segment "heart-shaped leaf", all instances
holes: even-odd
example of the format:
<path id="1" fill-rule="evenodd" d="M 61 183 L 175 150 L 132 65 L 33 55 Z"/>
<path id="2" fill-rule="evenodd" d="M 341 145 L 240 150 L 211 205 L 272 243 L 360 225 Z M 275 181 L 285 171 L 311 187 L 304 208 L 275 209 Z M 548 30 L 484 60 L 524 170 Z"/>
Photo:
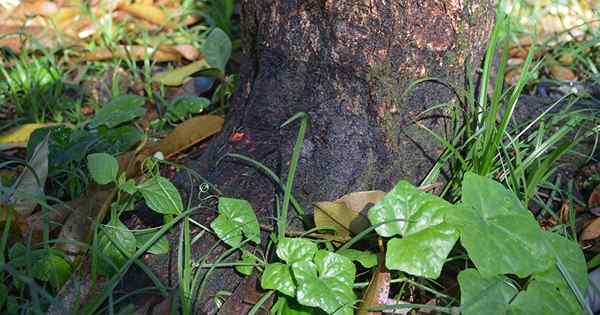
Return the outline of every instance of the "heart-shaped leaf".
<path id="1" fill-rule="evenodd" d="M 144 246 L 158 231 L 158 228 L 151 228 L 153 229 L 135 230 L 132 231 L 136 239 L 137 247 L 140 248 Z M 169 242 L 165 235 L 164 235 L 154 242 L 148 250 L 148 254 L 149 253 L 156 255 L 161 255 L 169 253 Z"/>
<path id="2" fill-rule="evenodd" d="M 134 255 L 136 248 L 136 240 L 134 234 L 122 223 L 118 219 L 114 219 L 110 225 L 105 225 L 101 230 L 98 240 L 98 247 L 102 252 L 102 253 L 110 262 L 110 263 L 103 259 L 98 259 L 97 255 L 94 256 L 97 262 L 99 272 L 109 276 L 114 274 L 118 269 L 128 261 L 128 259 Z"/>
<path id="3" fill-rule="evenodd" d="M 208 36 L 202 47 L 202 52 L 204 57 L 206 61 L 209 65 L 218 69 L 225 73 L 225 67 L 230 56 L 232 47 L 231 41 L 228 36 L 224 31 L 219 28 L 215 28 Z"/>
<path id="4" fill-rule="evenodd" d="M 368 216 L 372 225 L 377 225 L 388 222 L 375 228 L 379 235 L 386 237 L 400 235 L 404 238 L 390 240 L 386 254 L 386 267 L 395 270 L 401 270 L 414 275 L 432 278 L 438 277 L 448 254 L 454 245 L 458 236 L 454 228 L 444 222 L 444 217 L 447 213 L 455 210 L 453 205 L 438 197 L 423 192 L 406 181 L 401 181 L 378 203 L 369 210 Z"/>
<path id="5" fill-rule="evenodd" d="M 167 105 L 167 113 L 171 121 L 180 121 L 190 117 L 193 114 L 199 113 L 210 105 L 210 100 L 206 99 L 208 98 L 187 95 L 185 96 L 181 96 L 176 98 Z"/>
<path id="6" fill-rule="evenodd" d="M 144 107 L 145 100 L 143 97 L 135 95 L 122 95 L 114 98 L 107 104 L 104 105 L 96 114 L 94 118 L 90 123 L 91 128 L 95 128 L 102 125 L 112 128 L 122 123 L 130 121 L 137 117 L 144 115 L 146 111 Z"/>
<path id="7" fill-rule="evenodd" d="M 464 177 L 462 203 L 456 211 L 448 212 L 447 220 L 460 231 L 461 242 L 475 265 L 484 278 L 511 272 L 522 278 L 526 277 L 532 273 L 546 270 L 551 265 L 552 259 L 541 233 L 541 229 L 531 213 L 523 207 L 515 195 L 499 183 L 481 176 L 468 172 Z"/>
<path id="8" fill-rule="evenodd" d="M 515 286 L 511 284 L 510 279 L 501 275 L 485 278 L 475 269 L 466 269 L 458 274 L 458 279 L 460 287 L 461 297 L 461 313 L 465 315 L 469 315 L 488 314 L 492 315 L 497 314 L 499 315 L 506 314 L 509 308 L 509 303 L 518 292 Z"/>
<path id="9" fill-rule="evenodd" d="M 117 176 L 118 170 L 118 162 L 115 157 L 109 154 L 105 153 L 96 153 L 88 155 L 87 160 L 87 165 L 91 175 L 94 180 L 99 184 L 104 185 L 115 181 Z"/>
<path id="10" fill-rule="evenodd" d="M 512 314 L 581 314 L 582 310 L 575 295 L 565 279 L 565 276 L 570 277 L 584 299 L 588 283 L 586 263 L 585 258 L 579 247 L 576 243 L 565 238 L 555 233 L 547 232 L 543 232 L 544 237 L 548 242 L 552 252 L 555 258 L 561 261 L 565 268 L 568 275 L 563 275 L 557 266 L 553 265 L 545 271 L 532 274 L 534 279 L 530 282 L 525 291 L 520 292 L 511 305 Z"/>
<path id="11" fill-rule="evenodd" d="M 153 210 L 159 213 L 166 214 L 178 214 L 183 210 L 183 205 L 181 197 L 175 186 L 166 178 L 159 176 L 155 176 L 139 185 L 138 189 L 142 194 L 148 206 Z"/>
<path id="12" fill-rule="evenodd" d="M 256 263 L 257 257 L 249 251 L 245 250 L 242 250 L 241 260 L 240 261 L 241 263 L 252 264 Z M 253 272 L 254 266 L 250 265 L 238 265 L 236 266 L 235 267 L 236 271 L 240 272 L 240 273 L 245 275 L 249 275 Z"/>
<path id="13" fill-rule="evenodd" d="M 355 297 L 352 286 L 354 282 L 356 269 L 352 261 L 345 257 L 331 252 L 321 250 L 316 253 L 314 262 L 307 261 L 292 263 L 292 272 L 297 284 L 297 290 L 296 294 L 298 302 L 303 305 L 309 306 L 318 307 L 330 314 L 353 314 L 353 310 L 352 305 L 356 297 Z"/>
<path id="14" fill-rule="evenodd" d="M 282 238 L 278 244 L 276 252 L 278 257 L 285 261 L 289 264 L 296 262 L 305 261 L 311 261 L 317 251 L 317 245 L 310 240 L 302 238 Z"/>
<path id="15" fill-rule="evenodd" d="M 285 264 L 279 263 L 271 263 L 266 266 L 262 274 L 261 279 L 261 287 L 264 289 L 271 289 L 276 290 L 289 296 L 294 297 L 295 295 L 296 286 L 292 277 L 291 271 L 289 266 Z"/>
<path id="16" fill-rule="evenodd" d="M 336 253 L 346 257 L 354 261 L 359 262 L 363 267 L 367 268 L 371 268 L 377 265 L 377 254 L 367 251 L 363 251 L 352 249 L 343 249 L 345 250 L 337 251 Z"/>
<path id="17" fill-rule="evenodd" d="M 256 244 L 260 244 L 260 227 L 254 211 L 252 207 L 248 201 L 239 199 L 220 197 L 218 207 L 219 214 L 215 220 L 211 223 L 211 227 L 220 239 L 230 246 L 235 247 L 239 246 L 242 239 L 242 234 Z"/>

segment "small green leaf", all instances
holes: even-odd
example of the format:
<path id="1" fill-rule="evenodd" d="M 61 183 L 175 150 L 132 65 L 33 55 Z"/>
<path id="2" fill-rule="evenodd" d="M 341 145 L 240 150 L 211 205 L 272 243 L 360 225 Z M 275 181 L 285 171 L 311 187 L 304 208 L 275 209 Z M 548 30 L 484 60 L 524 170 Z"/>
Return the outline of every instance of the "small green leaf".
<path id="1" fill-rule="evenodd" d="M 447 221 L 460 231 L 460 238 L 462 243 L 479 272 L 485 277 L 509 273 L 515 274 L 521 278 L 526 277 L 532 273 L 546 270 L 553 261 L 541 233 L 542 231 L 531 213 L 521 205 L 516 196 L 499 183 L 481 176 L 468 172 L 463 179 L 463 202 L 456 211 L 448 212 Z"/>
<path id="2" fill-rule="evenodd" d="M 308 239 L 302 238 L 282 238 L 277 247 L 277 256 L 289 264 L 302 261 L 311 261 L 317 251 L 317 245 Z"/>
<path id="3" fill-rule="evenodd" d="M 494 314 L 502 315 L 507 313 L 509 307 L 509 303 L 518 292 L 515 286 L 511 284 L 510 279 L 501 275 L 488 278 L 484 278 L 476 269 L 466 269 L 458 274 L 458 279 L 460 287 L 461 299 L 461 313 L 465 315 Z"/>
<path id="4" fill-rule="evenodd" d="M 104 256 L 114 264 L 116 268 L 119 268 L 125 264 L 130 257 L 132 257 L 136 250 L 137 242 L 133 233 L 122 223 L 117 219 L 112 222 L 111 225 L 104 225 L 104 228 L 100 230 L 98 241 L 98 247 Z M 110 276 L 114 274 L 117 270 L 103 259 L 100 259 L 95 255 L 99 272 L 105 275 Z"/>
<path id="5" fill-rule="evenodd" d="M 112 155 L 105 153 L 95 153 L 87 156 L 87 161 L 88 169 L 93 179 L 99 184 L 104 185 L 115 181 L 117 176 L 118 170 L 118 161 Z"/>
<path id="6" fill-rule="evenodd" d="M 369 251 L 363 251 L 352 249 L 345 249 L 336 253 L 346 257 L 352 260 L 360 263 L 363 267 L 368 268 L 373 267 L 377 265 L 377 255 Z"/>
<path id="7" fill-rule="evenodd" d="M 401 181 L 378 203 L 369 210 L 368 216 L 372 225 L 382 224 L 375 229 L 379 235 L 386 237 L 401 235 L 403 239 L 393 239 L 387 244 L 390 248 L 386 254 L 386 266 L 390 269 L 403 271 L 418 276 L 433 278 L 439 277 L 440 272 L 448 254 L 453 247 L 458 237 L 456 230 L 444 222 L 446 213 L 455 211 L 455 207 L 446 201 L 436 196 L 423 192 L 406 181 Z"/>
<path id="8" fill-rule="evenodd" d="M 171 121 L 181 121 L 186 119 L 193 115 L 201 112 L 209 106 L 211 101 L 206 98 L 194 96 L 181 96 L 176 98 L 167 105 L 167 113 Z"/>
<path id="9" fill-rule="evenodd" d="M 264 289 L 271 289 L 276 290 L 289 296 L 294 297 L 296 287 L 293 280 L 290 268 L 286 264 L 278 263 L 271 263 L 266 266 L 262 274 L 261 279 L 261 287 Z"/>
<path id="10" fill-rule="evenodd" d="M 352 261 L 341 255 L 321 250 L 316 253 L 314 263 L 309 261 L 303 261 L 292 264 L 292 272 L 297 284 L 297 289 L 296 296 L 299 303 L 307 306 L 318 307 L 330 314 L 353 314 L 353 310 L 352 305 L 356 298 L 353 291 L 353 286 L 356 270 Z"/>
<path id="11" fill-rule="evenodd" d="M 242 253 L 240 262 L 243 263 L 251 264 L 255 264 L 257 259 L 255 255 L 250 252 L 246 250 L 242 250 Z M 244 265 L 246 266 L 238 265 L 236 266 L 235 267 L 236 271 L 240 272 L 240 273 L 245 275 L 249 275 L 253 272 L 254 266 L 250 265 Z"/>
<path id="12" fill-rule="evenodd" d="M 131 195 L 133 195 L 137 190 L 136 182 L 135 181 L 131 179 L 128 179 L 118 188 L 125 192 Z"/>
<path id="13" fill-rule="evenodd" d="M 142 247 L 158 232 L 159 228 L 153 228 L 155 229 L 135 230 L 132 231 L 136 239 L 136 243 L 138 248 Z M 161 255 L 169 253 L 169 242 L 165 234 L 161 237 L 153 244 L 151 246 L 146 252 L 156 255 Z"/>
<path id="14" fill-rule="evenodd" d="M 202 52 L 204 57 L 209 65 L 218 69 L 225 73 L 225 67 L 230 56 L 232 47 L 231 42 L 228 36 L 224 31 L 219 28 L 214 28 L 211 32 L 206 39 L 202 47 Z"/>
<path id="15" fill-rule="evenodd" d="M 112 128 L 117 126 L 122 123 L 130 121 L 145 114 L 146 110 L 144 107 L 145 100 L 143 97 L 135 95 L 122 95 L 114 98 L 107 104 L 106 104 L 99 110 L 97 112 L 93 119 L 90 123 L 90 127 L 95 128 L 102 125 Z"/>
<path id="16" fill-rule="evenodd" d="M 71 266 L 63 257 L 51 252 L 49 252 L 36 261 L 32 269 L 33 277 L 39 280 L 48 282 L 56 289 L 61 288 L 71 275 Z"/>
<path id="17" fill-rule="evenodd" d="M 106 152 L 115 154 L 125 152 L 133 148 L 135 145 L 143 140 L 144 136 L 143 132 L 136 127 L 131 125 L 124 125 L 114 128 L 110 128 L 103 126 L 98 127 L 98 134 L 101 138 L 102 141 L 98 143 L 98 146 Z"/>
<path id="18" fill-rule="evenodd" d="M 175 186 L 166 178 L 159 176 L 155 176 L 144 182 L 138 186 L 138 190 L 142 193 L 148 207 L 157 212 L 163 214 L 178 214 L 183 210 L 183 205 L 181 197 Z"/>
<path id="19" fill-rule="evenodd" d="M 242 234 L 256 244 L 260 244 L 260 227 L 253 209 L 249 202 L 245 200 L 239 199 L 221 197 L 218 204 L 219 216 L 211 223 L 211 227 L 220 239 L 230 246 L 234 247 L 238 247 L 242 239 Z"/>

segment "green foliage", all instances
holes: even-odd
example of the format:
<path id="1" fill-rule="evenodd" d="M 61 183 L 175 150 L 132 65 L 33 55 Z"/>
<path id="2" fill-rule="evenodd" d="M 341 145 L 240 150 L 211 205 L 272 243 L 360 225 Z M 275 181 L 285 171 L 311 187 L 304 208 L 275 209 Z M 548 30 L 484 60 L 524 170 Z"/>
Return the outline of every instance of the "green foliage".
<path id="1" fill-rule="evenodd" d="M 114 98 L 107 104 L 104 105 L 96 114 L 90 124 L 93 129 L 103 125 L 109 128 L 115 127 L 123 123 L 128 122 L 135 118 L 143 115 L 147 111 L 144 107 L 145 100 L 143 97 L 135 95 L 122 95 Z"/>
<path id="2" fill-rule="evenodd" d="M 206 39 L 202 47 L 202 52 L 205 59 L 209 65 L 220 70 L 223 73 L 225 73 L 225 67 L 230 56 L 231 55 L 232 45 L 228 35 L 224 31 L 219 28 L 214 28 L 210 33 Z"/>
<path id="3" fill-rule="evenodd" d="M 462 202 L 457 210 L 448 214 L 448 221 L 460 231 L 461 243 L 467 250 L 471 259 L 483 276 L 490 276 L 507 273 L 513 273 L 521 277 L 528 277 L 531 273 L 547 269 L 551 262 L 550 255 L 546 248 L 545 242 L 541 236 L 542 231 L 531 213 L 521 205 L 516 196 L 499 183 L 468 172 L 464 177 L 463 186 Z"/>
<path id="4" fill-rule="evenodd" d="M 353 261 L 360 263 L 364 268 L 371 268 L 377 265 L 377 255 L 369 251 L 364 251 L 353 249 L 346 249 L 335 252 L 338 254 L 346 257 Z"/>
<path id="5" fill-rule="evenodd" d="M 166 214 L 180 214 L 183 210 L 183 205 L 181 197 L 176 187 L 166 178 L 159 176 L 155 176 L 138 185 L 138 188 L 145 200 L 149 208 L 159 213 Z"/>
<path id="6" fill-rule="evenodd" d="M 123 223 L 116 218 L 113 217 L 108 225 L 103 225 L 99 233 L 97 240 L 97 248 L 101 251 L 102 255 L 94 255 L 95 259 L 95 265 L 100 273 L 109 276 L 113 275 L 132 257 L 136 250 L 137 242 L 133 232 L 126 227 Z M 100 260 L 100 257 L 106 258 L 106 260 Z"/>
<path id="7" fill-rule="evenodd" d="M 215 232 L 219 238 L 227 244 L 233 247 L 238 247 L 242 240 L 242 234 L 247 238 L 256 244 L 260 244 L 260 228 L 255 214 L 250 203 L 245 200 L 220 197 L 218 207 L 219 214 L 215 220 L 211 223 L 211 227 Z"/>
<path id="8" fill-rule="evenodd" d="M 180 96 L 175 98 L 167 104 L 167 119 L 172 122 L 178 122 L 187 119 L 193 115 L 201 112 L 205 109 L 210 105 L 210 100 L 202 97 L 192 96 Z"/>
<path id="9" fill-rule="evenodd" d="M 118 169 L 118 163 L 116 159 L 112 155 L 105 153 L 96 153 L 88 155 L 87 159 L 88 165 L 88 169 L 93 179 L 99 184 L 104 185 L 115 181 L 117 177 Z"/>
<path id="10" fill-rule="evenodd" d="M 403 238 L 395 238 L 389 241 L 386 259 L 386 265 L 389 269 L 404 271 L 414 275 L 435 278 L 439 277 L 441 270 L 446 258 L 458 237 L 456 230 L 445 221 L 445 215 L 451 212 L 456 211 L 452 205 L 438 197 L 422 192 L 407 182 L 401 181 L 377 204 L 369 210 L 368 217 L 372 225 L 382 224 L 375 229 L 378 234 L 385 237 L 399 235 Z"/>

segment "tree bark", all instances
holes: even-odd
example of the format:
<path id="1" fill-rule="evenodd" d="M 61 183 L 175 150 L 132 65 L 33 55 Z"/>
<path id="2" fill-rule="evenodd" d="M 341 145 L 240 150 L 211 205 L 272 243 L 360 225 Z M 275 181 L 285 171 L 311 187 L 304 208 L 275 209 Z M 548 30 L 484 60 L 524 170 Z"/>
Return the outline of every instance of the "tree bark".
<path id="1" fill-rule="evenodd" d="M 215 163 L 227 153 L 238 153 L 252 157 L 269 167 L 285 181 L 293 146 L 298 130 L 297 125 L 281 128 L 281 124 L 298 112 L 307 112 L 310 124 L 304 141 L 294 185 L 294 194 L 310 212 L 310 202 L 335 199 L 349 192 L 376 189 L 389 190 L 398 180 L 405 179 L 417 184 L 429 170 L 443 148 L 419 124 L 441 133 L 448 127 L 443 110 L 426 111 L 438 104 L 452 100 L 453 94 L 446 86 L 431 82 L 421 84 L 403 97 L 411 82 L 424 77 L 434 77 L 460 88 L 465 86 L 465 65 L 470 62 L 475 70 L 480 63 L 494 20 L 495 8 L 492 0 L 242 0 L 242 43 L 244 58 L 241 68 L 240 86 L 233 100 L 223 133 L 212 141 L 206 153 L 196 163 L 196 168 L 227 195 L 248 199 L 253 204 L 261 221 L 272 224 L 268 219 L 273 217 L 274 186 L 259 170 L 230 159 Z"/>
<path id="2" fill-rule="evenodd" d="M 285 178 L 297 127 L 280 128 L 281 124 L 298 112 L 306 112 L 310 118 L 310 125 L 304 142 L 293 191 L 305 205 L 313 201 L 334 199 L 348 192 L 373 189 L 388 189 L 401 178 L 416 183 L 425 175 L 440 152 L 440 146 L 418 123 L 440 132 L 445 126 L 444 112 L 439 110 L 423 113 L 434 105 L 451 100 L 452 92 L 445 86 L 431 82 L 422 84 L 402 98 L 411 81 L 426 77 L 435 77 L 460 88 L 465 83 L 465 65 L 469 62 L 478 68 L 494 19 L 494 6 L 492 0 L 427 0 L 423 1 L 347 0 L 343 1 L 323 0 L 242 1 L 242 42 L 245 59 L 242 66 L 239 91 L 234 99 L 223 133 L 211 146 L 201 163 L 218 178 L 233 167 L 228 161 L 215 167 L 215 161 L 228 152 L 246 154 L 264 163 Z M 250 196 L 265 188 L 252 185 L 248 187 L 235 187 L 234 191 L 250 188 Z"/>

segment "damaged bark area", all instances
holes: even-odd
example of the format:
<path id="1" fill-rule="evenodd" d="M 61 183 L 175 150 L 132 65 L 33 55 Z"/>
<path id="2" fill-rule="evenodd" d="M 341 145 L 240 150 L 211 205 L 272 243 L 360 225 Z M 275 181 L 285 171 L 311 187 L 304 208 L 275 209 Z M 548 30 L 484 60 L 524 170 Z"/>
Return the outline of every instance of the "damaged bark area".
<path id="1" fill-rule="evenodd" d="M 444 111 L 429 109 L 438 104 L 450 101 L 455 94 L 444 85 L 430 82 L 417 85 L 415 89 L 408 91 L 410 83 L 425 77 L 433 77 L 459 88 L 464 87 L 466 63 L 471 62 L 475 69 L 479 65 L 494 21 L 494 3 L 489 0 L 357 0 L 243 0 L 241 4 L 243 61 L 240 77 L 240 86 L 233 100 L 223 132 L 212 141 L 206 153 L 193 166 L 228 196 L 249 199 L 262 223 L 272 225 L 275 186 L 258 170 L 233 159 L 220 159 L 228 153 L 244 154 L 268 166 L 285 181 L 298 124 L 280 128 L 281 124 L 298 112 L 306 112 L 309 118 L 309 126 L 302 148 L 293 193 L 309 212 L 311 202 L 335 199 L 349 192 L 378 189 L 387 191 L 401 178 L 417 184 L 427 173 L 442 150 L 439 144 L 421 125 L 441 134 L 448 127 Z M 220 290 L 235 289 L 234 276 L 224 272 L 220 276 Z M 201 311 L 211 313 L 206 303 Z"/>

